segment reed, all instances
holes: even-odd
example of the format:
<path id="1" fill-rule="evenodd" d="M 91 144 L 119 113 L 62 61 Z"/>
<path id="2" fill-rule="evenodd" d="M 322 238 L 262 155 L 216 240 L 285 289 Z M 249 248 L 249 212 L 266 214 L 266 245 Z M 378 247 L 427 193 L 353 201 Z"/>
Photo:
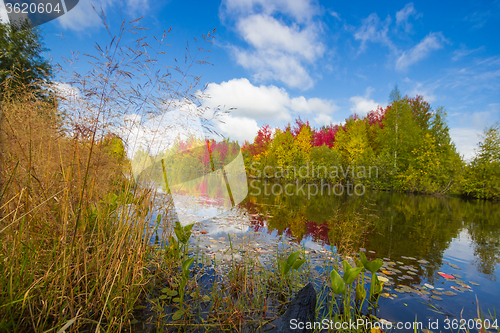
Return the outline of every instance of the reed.
<path id="1" fill-rule="evenodd" d="M 134 308 L 143 301 L 145 288 L 156 276 L 152 259 L 159 250 L 150 244 L 154 233 L 149 224 L 158 201 L 151 189 L 138 187 L 133 180 L 130 164 L 127 160 L 122 139 L 125 134 L 113 131 L 123 124 L 123 117 L 133 109 L 144 116 L 158 116 L 179 101 L 194 102 L 199 78 L 189 74 L 192 65 L 206 61 L 198 59 L 204 48 L 197 46 L 196 54 L 183 64 L 170 67 L 177 77 L 167 70 L 161 71 L 158 64 L 166 55 L 161 48 L 165 43 L 168 32 L 155 40 L 154 48 L 141 36 L 133 42 L 122 43 L 127 33 L 142 33 L 144 29 L 136 25 L 138 20 L 122 23 L 115 35 L 100 14 L 109 35 L 110 43 L 106 46 L 96 46 L 96 53 L 88 57 L 93 67 L 88 73 L 81 74 L 70 70 L 78 61 L 78 54 L 73 54 L 64 66 L 55 65 L 59 79 L 70 84 L 76 94 L 70 95 L 52 87 L 45 87 L 43 93 L 47 98 L 40 98 L 38 81 L 27 84 L 21 91 L 9 92 L 9 80 L 15 80 L 15 74 L 1 84 L 6 88 L 0 109 L 0 332 L 38 332 L 87 330 L 117 332 L 131 327 Z M 201 41 L 210 42 L 211 32 Z"/>

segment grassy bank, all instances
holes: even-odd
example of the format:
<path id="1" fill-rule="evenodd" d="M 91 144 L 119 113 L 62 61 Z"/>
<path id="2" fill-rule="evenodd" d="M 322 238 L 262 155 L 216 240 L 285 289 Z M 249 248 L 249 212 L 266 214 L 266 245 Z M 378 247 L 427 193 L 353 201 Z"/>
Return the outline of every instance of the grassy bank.
<path id="1" fill-rule="evenodd" d="M 81 327 L 86 325 L 108 327 L 113 331 L 119 331 L 128 325 L 131 312 L 139 297 L 147 278 L 144 269 L 148 252 L 147 238 L 143 237 L 146 225 L 147 193 L 132 191 L 122 172 L 124 161 L 112 155 L 105 142 L 94 142 L 80 138 L 71 138 L 65 135 L 63 125 L 54 106 L 49 102 L 37 100 L 29 94 L 20 96 L 2 104 L 1 148 L 2 180 L 1 190 L 0 251 L 0 331 L 10 332 L 43 331 L 69 326 Z M 128 208 L 118 214 L 118 207 Z"/>

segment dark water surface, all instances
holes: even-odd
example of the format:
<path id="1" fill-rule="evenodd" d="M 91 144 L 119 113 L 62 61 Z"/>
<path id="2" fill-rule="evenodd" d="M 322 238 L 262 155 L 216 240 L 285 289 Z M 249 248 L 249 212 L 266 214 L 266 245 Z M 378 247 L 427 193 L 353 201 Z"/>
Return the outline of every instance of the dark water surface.
<path id="1" fill-rule="evenodd" d="M 381 275 L 390 279 L 379 302 L 378 317 L 395 322 L 421 322 L 424 328 L 431 328 L 434 332 L 443 331 L 454 322 L 478 318 L 477 300 L 485 318 L 494 323 L 494 311 L 500 309 L 500 285 L 497 279 L 500 260 L 500 202 L 469 200 L 447 196 L 427 196 L 367 190 L 363 196 L 327 193 L 312 195 L 307 189 L 303 192 L 293 187 L 288 188 L 289 195 L 284 194 L 275 183 L 252 180 L 248 196 L 240 206 L 248 211 L 252 230 L 277 235 L 283 234 L 312 249 L 330 249 L 332 245 L 338 250 L 350 247 L 358 252 L 360 248 L 365 249 L 369 258 L 385 258 Z M 444 279 L 438 272 L 454 276 L 454 279 Z M 357 227 L 351 226 L 354 215 Z M 438 328 L 429 325 L 438 322 Z M 450 292 L 457 295 L 448 296 Z M 471 320 L 467 325 L 473 325 Z"/>

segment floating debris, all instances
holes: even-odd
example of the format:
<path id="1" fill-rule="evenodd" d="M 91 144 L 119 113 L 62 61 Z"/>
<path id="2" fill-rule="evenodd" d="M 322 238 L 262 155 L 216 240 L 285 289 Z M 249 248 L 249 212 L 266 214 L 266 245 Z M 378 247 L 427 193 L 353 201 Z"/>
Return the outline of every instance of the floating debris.
<path id="1" fill-rule="evenodd" d="M 471 291 L 473 290 L 467 288 L 461 287 L 451 286 L 451 288 L 460 292 Z"/>
<path id="2" fill-rule="evenodd" d="M 455 279 L 455 277 L 451 275 L 445 273 L 439 272 L 438 273 L 439 275 L 447 279 Z"/>
<path id="3" fill-rule="evenodd" d="M 464 282 L 460 280 L 456 280 L 456 282 L 459 286 L 470 289 L 471 287 Z"/>
<path id="4" fill-rule="evenodd" d="M 443 291 L 442 294 L 448 296 L 456 296 L 457 294 L 451 291 Z"/>

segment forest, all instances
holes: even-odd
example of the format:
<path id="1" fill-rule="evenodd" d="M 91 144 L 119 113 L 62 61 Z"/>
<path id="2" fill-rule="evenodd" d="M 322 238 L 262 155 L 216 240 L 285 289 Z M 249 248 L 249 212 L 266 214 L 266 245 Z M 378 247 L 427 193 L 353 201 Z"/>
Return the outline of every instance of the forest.
<path id="1" fill-rule="evenodd" d="M 317 182 L 321 179 L 334 183 L 351 184 L 361 183 L 374 189 L 433 194 L 441 194 L 448 193 L 484 199 L 500 199 L 500 133 L 498 123 L 486 129 L 477 148 L 475 156 L 469 163 L 460 155 L 451 139 L 444 108 L 432 109 L 431 105 L 420 96 L 412 97 L 402 97 L 396 86 L 391 94 L 391 103 L 385 109 L 380 107 L 364 116 L 352 115 L 342 124 L 324 126 L 318 129 L 311 127 L 308 121 L 297 118 L 293 126 L 289 124 L 284 128 L 272 129 L 268 124 L 261 127 L 252 143 L 245 142 L 242 149 L 249 176 L 261 178 L 281 178 L 289 180 L 299 179 L 306 182 Z M 296 172 L 302 167 L 306 172 Z"/>

